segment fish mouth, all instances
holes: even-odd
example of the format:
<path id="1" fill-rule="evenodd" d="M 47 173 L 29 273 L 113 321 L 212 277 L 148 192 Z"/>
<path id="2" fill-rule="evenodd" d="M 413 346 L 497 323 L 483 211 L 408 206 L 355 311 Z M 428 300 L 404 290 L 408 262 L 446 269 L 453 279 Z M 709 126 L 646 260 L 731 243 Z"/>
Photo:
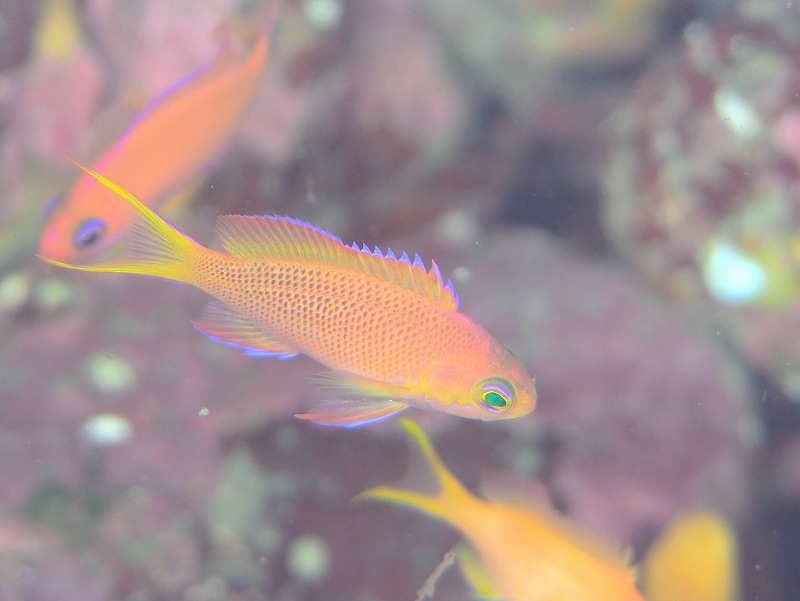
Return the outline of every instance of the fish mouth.
<path id="1" fill-rule="evenodd" d="M 64 244 L 60 242 L 63 238 L 58 231 L 45 231 L 40 240 L 36 255 L 47 261 L 53 261 L 70 265 L 83 266 L 92 265 L 113 258 L 120 248 L 122 241 L 122 237 L 105 236 L 85 248 L 65 248 Z"/>

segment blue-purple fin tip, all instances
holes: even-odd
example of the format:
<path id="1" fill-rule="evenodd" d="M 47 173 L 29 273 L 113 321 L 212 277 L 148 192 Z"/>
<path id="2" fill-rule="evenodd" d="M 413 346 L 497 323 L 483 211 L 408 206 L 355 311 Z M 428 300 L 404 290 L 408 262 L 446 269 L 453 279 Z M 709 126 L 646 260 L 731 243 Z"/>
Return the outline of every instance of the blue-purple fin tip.
<path id="1" fill-rule="evenodd" d="M 252 358 L 275 358 L 279 360 L 288 360 L 297 357 L 300 353 L 291 353 L 291 354 L 276 352 L 271 352 L 261 349 L 247 346 L 221 339 L 217 336 L 206 332 L 196 325 L 193 325 L 196 330 L 214 342 L 221 344 L 234 349 L 241 350 L 243 355 Z"/>

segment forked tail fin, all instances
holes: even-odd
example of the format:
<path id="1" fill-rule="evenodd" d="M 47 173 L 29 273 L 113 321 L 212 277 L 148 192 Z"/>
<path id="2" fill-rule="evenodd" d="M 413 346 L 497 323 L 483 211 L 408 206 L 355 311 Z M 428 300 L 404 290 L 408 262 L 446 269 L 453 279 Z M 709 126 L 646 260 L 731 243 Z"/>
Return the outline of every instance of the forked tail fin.
<path id="1" fill-rule="evenodd" d="M 43 260 L 54 265 L 84 271 L 101 272 L 131 273 L 188 283 L 191 283 L 192 264 L 204 249 L 190 238 L 177 230 L 165 221 L 125 189 L 89 168 L 71 161 L 100 184 L 112 192 L 131 213 L 130 225 L 117 245 L 115 245 L 113 255 L 94 264 L 72 264 L 54 260 L 40 254 Z"/>
<path id="2" fill-rule="evenodd" d="M 408 489 L 404 487 L 377 487 L 366 491 L 358 495 L 354 500 L 376 500 L 410 505 L 448 522 L 452 523 L 455 511 L 460 504 L 477 501 L 447 469 L 435 451 L 429 439 L 416 423 L 408 419 L 400 419 L 400 424 L 420 452 L 429 475 L 433 477 L 438 492 L 431 494 Z"/>

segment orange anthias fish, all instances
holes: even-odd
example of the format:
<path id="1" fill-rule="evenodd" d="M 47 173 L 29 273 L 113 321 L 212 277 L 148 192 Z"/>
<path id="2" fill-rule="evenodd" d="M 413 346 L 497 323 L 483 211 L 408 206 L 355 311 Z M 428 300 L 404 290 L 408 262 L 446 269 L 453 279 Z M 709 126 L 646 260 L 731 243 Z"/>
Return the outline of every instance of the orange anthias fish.
<path id="1" fill-rule="evenodd" d="M 86 167 L 84 171 L 121 199 L 117 203 L 130 225 L 116 256 L 92 265 L 73 264 L 42 257 L 52 264 L 86 271 L 136 273 L 190 284 L 216 297 L 195 327 L 217 341 L 244 349 L 247 355 L 287 357 L 302 353 L 329 367 L 334 372 L 319 379 L 340 397 L 298 417 L 330 425 L 357 426 L 392 415 L 411 405 L 432 408 L 461 416 L 486 420 L 520 417 L 533 410 L 536 398 L 533 380 L 517 359 L 480 326 L 457 311 L 457 298 L 449 281 L 445 286 L 435 262 L 428 271 L 418 256 L 412 260 L 404 253 L 399 259 L 392 253 L 346 245 L 332 235 L 306 223 L 284 217 L 219 216 L 215 234 L 222 253 L 205 248 L 173 228 L 124 189 Z"/>
<path id="2" fill-rule="evenodd" d="M 268 40 L 264 35 L 257 38 L 245 58 L 241 58 L 235 49 L 234 36 L 230 26 L 224 29 L 221 49 L 211 63 L 171 86 L 150 103 L 128 128 L 126 132 L 93 166 L 125 187 L 149 205 L 155 206 L 166 201 L 221 149 L 254 97 L 267 62 Z M 84 173 L 66 193 L 56 198 L 48 208 L 46 224 L 39 245 L 39 254 L 48 259 L 71 263 L 86 263 L 115 243 L 128 225 L 125 211 L 117 210 L 108 190 Z"/>
<path id="3" fill-rule="evenodd" d="M 458 547 L 458 556 L 464 574 L 473 585 L 478 597 L 511 601 L 644 601 L 634 584 L 634 574 L 623 554 L 583 532 L 562 518 L 532 504 L 495 502 L 486 501 L 471 495 L 445 467 L 422 430 L 412 421 L 403 419 L 401 424 L 419 448 L 435 480 L 438 490 L 434 495 L 400 488 L 380 487 L 363 492 L 357 499 L 369 499 L 407 504 L 447 522 L 462 533 L 468 544 Z"/>

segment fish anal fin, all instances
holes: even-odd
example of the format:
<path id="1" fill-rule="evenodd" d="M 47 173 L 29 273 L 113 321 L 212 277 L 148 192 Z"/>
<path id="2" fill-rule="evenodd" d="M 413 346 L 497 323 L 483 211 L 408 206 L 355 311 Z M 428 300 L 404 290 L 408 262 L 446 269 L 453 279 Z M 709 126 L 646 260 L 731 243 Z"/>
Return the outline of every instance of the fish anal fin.
<path id="1" fill-rule="evenodd" d="M 229 307 L 220 301 L 211 301 L 206 307 L 202 316 L 199 320 L 193 322 L 194 327 L 214 341 L 235 348 L 243 349 L 245 355 L 255 357 L 276 357 L 280 359 L 287 359 L 297 355 L 298 351 L 275 339 L 265 329 L 250 318 Z"/>
<path id="2" fill-rule="evenodd" d="M 259 256 L 293 260 L 317 262 L 361 272 L 413 291 L 432 300 L 453 311 L 457 310 L 458 300 L 451 283 L 444 284 L 438 267 L 434 262 L 428 270 L 418 255 L 412 259 L 404 252 L 399 258 L 389 249 L 384 253 L 377 248 L 370 250 L 367 246 L 345 245 L 341 239 L 322 229 L 305 222 L 288 217 L 276 216 L 249 216 L 227 215 L 217 218 L 216 235 L 218 247 L 231 256 L 246 258 Z"/>

